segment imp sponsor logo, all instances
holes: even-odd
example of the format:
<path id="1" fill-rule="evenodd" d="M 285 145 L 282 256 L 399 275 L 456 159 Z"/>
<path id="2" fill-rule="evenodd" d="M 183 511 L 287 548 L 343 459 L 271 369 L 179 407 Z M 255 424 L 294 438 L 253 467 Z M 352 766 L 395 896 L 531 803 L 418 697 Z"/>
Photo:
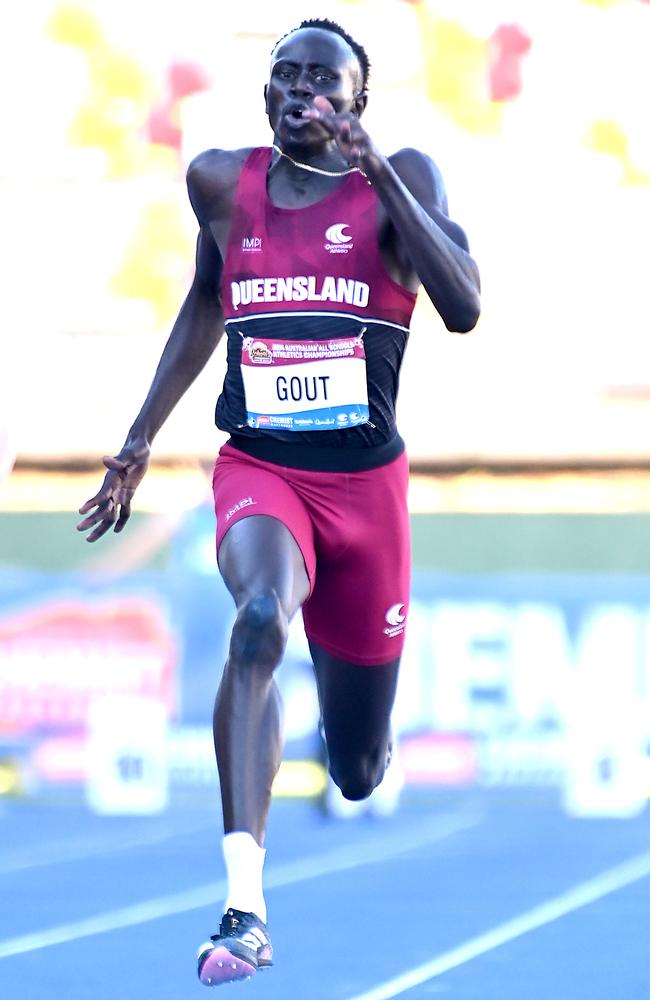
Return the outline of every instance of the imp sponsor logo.
<path id="1" fill-rule="evenodd" d="M 385 614 L 385 620 L 388 627 L 384 628 L 384 634 L 390 637 L 395 637 L 402 634 L 405 629 L 406 614 L 401 613 L 406 604 L 399 602 L 390 607 Z"/>
<path id="2" fill-rule="evenodd" d="M 225 519 L 227 523 L 236 513 L 245 508 L 256 504 L 252 497 L 241 498 L 241 500 L 227 511 Z"/>
<path id="3" fill-rule="evenodd" d="M 352 237 L 344 231 L 350 227 L 343 223 L 337 223 L 329 226 L 325 233 L 326 242 L 323 247 L 330 253 L 347 254 L 353 247 Z"/>
<path id="4" fill-rule="evenodd" d="M 247 253 L 258 253 L 262 251 L 262 238 L 255 236 L 250 237 L 243 237 L 241 245 L 242 252 Z"/>

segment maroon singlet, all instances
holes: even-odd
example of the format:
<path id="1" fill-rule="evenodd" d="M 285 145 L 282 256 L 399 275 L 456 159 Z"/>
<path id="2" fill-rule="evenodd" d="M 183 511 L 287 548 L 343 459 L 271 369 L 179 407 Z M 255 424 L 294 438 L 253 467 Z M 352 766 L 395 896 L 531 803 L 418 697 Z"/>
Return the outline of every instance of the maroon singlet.
<path id="1" fill-rule="evenodd" d="M 230 444 L 254 457 L 285 466 L 314 470 L 349 471 L 375 468 L 394 460 L 405 448 L 395 424 L 395 405 L 401 364 L 416 296 L 387 275 L 378 246 L 377 197 L 362 174 L 350 173 L 331 194 L 306 208 L 288 209 L 272 205 L 265 186 L 272 153 L 267 147 L 252 150 L 242 169 L 237 189 L 221 287 L 228 344 L 228 368 L 216 411 L 217 426 L 231 434 Z"/>

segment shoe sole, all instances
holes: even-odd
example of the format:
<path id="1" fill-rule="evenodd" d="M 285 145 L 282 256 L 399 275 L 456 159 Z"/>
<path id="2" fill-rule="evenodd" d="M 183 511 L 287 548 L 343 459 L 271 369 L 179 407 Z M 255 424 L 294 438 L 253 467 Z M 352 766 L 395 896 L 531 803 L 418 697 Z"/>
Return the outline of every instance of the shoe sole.
<path id="1" fill-rule="evenodd" d="M 200 967 L 199 978 L 204 985 L 211 986 L 248 979 L 257 972 L 256 968 L 236 955 L 232 954 L 225 946 L 216 946 L 207 956 Z"/>

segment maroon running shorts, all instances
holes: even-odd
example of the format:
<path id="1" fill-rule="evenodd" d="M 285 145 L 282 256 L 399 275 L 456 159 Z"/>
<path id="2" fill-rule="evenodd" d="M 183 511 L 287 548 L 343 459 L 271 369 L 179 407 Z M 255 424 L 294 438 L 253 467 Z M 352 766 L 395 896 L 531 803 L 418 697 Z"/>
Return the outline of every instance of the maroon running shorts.
<path id="1" fill-rule="evenodd" d="M 227 444 L 222 447 L 214 469 L 213 484 L 217 522 L 217 552 L 227 529 L 243 518 L 256 515 L 272 516 L 287 526 L 301 550 L 310 583 L 310 595 L 302 608 L 306 637 L 336 657 L 359 665 L 380 665 L 393 660 L 402 652 L 410 585 L 410 535 L 407 503 L 408 461 L 405 453 L 386 465 L 371 470 L 356 472 L 309 471 L 281 466 L 252 457 Z"/>

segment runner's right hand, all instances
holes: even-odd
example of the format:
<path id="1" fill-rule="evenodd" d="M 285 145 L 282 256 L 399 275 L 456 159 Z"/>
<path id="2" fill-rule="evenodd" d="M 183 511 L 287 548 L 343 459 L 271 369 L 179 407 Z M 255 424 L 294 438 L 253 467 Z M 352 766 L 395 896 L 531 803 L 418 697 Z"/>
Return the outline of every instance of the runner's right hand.
<path id="1" fill-rule="evenodd" d="M 131 510 L 131 500 L 136 489 L 147 471 L 150 457 L 150 447 L 146 441 L 139 439 L 125 445 L 116 457 L 106 456 L 102 460 L 107 470 L 103 483 L 97 494 L 83 504 L 78 511 L 83 515 L 93 511 L 77 525 L 77 530 L 83 531 L 94 528 L 85 540 L 93 543 L 113 527 L 117 533 L 123 530 L 130 516 Z"/>

